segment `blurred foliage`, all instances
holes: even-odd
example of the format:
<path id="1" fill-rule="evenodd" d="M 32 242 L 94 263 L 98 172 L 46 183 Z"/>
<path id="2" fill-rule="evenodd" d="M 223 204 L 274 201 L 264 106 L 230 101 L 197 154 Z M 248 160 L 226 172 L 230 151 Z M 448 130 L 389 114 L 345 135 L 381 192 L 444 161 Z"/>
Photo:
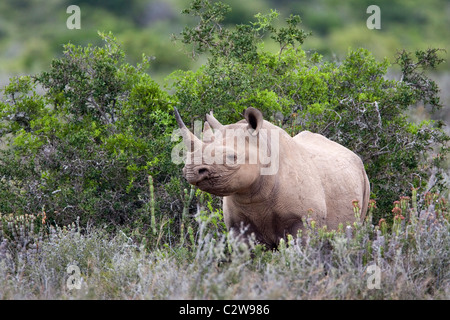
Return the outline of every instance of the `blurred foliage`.
<path id="1" fill-rule="evenodd" d="M 0 3 L 0 67 L 1 73 L 13 75 L 40 71 L 46 69 L 54 56 L 60 54 L 62 45 L 69 42 L 79 45 L 100 44 L 96 31 L 112 31 L 124 45 L 128 61 L 134 63 L 139 62 L 142 53 L 156 58 L 151 64 L 149 71 L 156 80 L 160 80 L 169 72 L 178 69 L 188 70 L 197 64 L 186 57 L 181 46 L 175 44 L 170 41 L 170 34 L 177 34 L 187 25 L 193 26 L 196 22 L 186 18 L 179 14 L 188 4 L 183 0 L 112 0 L 108 1 L 98 0 L 51 0 L 43 2 L 38 0 L 5 0 Z M 302 17 L 304 30 L 311 31 L 314 36 L 304 45 L 303 49 L 316 51 L 326 58 L 331 57 L 343 58 L 350 47 L 354 49 L 364 47 L 373 53 L 376 58 L 381 59 L 386 57 L 393 63 L 397 49 L 413 50 L 434 47 L 448 49 L 444 58 L 448 60 L 450 52 L 447 41 L 450 37 L 450 3 L 445 0 L 432 0 L 425 3 L 418 0 L 398 0 L 394 1 L 380 0 L 350 0 L 346 1 L 326 0 L 313 1 L 309 0 L 263 0 L 251 1 L 223 0 L 232 8 L 223 22 L 225 27 L 249 22 L 257 12 L 268 13 L 270 8 L 275 9 L 285 16 L 296 13 Z M 65 9 L 70 5 L 78 5 L 81 10 L 81 30 L 67 30 L 65 21 L 69 16 Z M 377 4 L 381 9 L 381 30 L 369 30 L 366 26 L 366 21 L 369 16 L 366 12 L 367 6 Z M 449 70 L 450 64 L 444 64 L 439 68 Z"/>

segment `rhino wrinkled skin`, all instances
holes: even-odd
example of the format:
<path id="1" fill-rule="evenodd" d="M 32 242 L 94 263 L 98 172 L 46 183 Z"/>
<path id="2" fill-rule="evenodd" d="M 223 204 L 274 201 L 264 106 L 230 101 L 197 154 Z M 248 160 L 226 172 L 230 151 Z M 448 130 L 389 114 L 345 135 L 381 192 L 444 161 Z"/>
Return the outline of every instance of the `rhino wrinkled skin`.
<path id="1" fill-rule="evenodd" d="M 222 125 L 211 114 L 207 114 L 202 141 L 187 129 L 175 107 L 175 115 L 185 143 L 189 151 L 183 173 L 188 182 L 202 190 L 223 197 L 223 213 L 225 223 L 229 231 L 240 232 L 244 229 L 246 235 L 254 234 L 255 240 L 271 248 L 275 248 L 281 239 L 289 234 L 296 236 L 298 230 L 304 228 L 302 217 L 315 220 L 318 226 L 326 225 L 328 229 L 337 229 L 339 223 L 353 223 L 355 219 L 352 202 L 357 199 L 361 212 L 361 220 L 366 216 L 370 192 L 369 182 L 361 159 L 353 152 L 321 135 L 304 131 L 292 137 L 280 128 L 263 119 L 262 113 L 254 108 L 248 108 L 244 113 L 244 120 L 228 125 Z M 230 131 L 238 137 L 246 136 L 238 143 L 227 143 L 227 135 Z M 218 155 L 213 162 L 206 155 Z M 216 161 L 223 156 L 224 162 Z M 258 153 L 257 161 L 253 161 Z"/>

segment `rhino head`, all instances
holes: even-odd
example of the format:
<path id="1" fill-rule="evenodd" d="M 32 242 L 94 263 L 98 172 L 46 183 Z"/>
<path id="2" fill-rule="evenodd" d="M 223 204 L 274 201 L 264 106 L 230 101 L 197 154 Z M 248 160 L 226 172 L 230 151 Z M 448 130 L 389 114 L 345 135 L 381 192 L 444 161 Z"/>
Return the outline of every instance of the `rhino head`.
<path id="1" fill-rule="evenodd" d="M 188 130 L 175 107 L 174 109 L 176 119 L 182 134 L 184 143 L 188 149 L 183 170 L 183 174 L 189 183 L 206 192 L 220 196 L 226 196 L 245 191 L 258 180 L 261 175 L 273 174 L 277 171 L 278 155 L 277 149 L 278 135 L 265 128 L 265 123 L 261 112 L 254 108 L 249 108 L 244 111 L 244 120 L 228 125 L 222 125 L 211 113 L 207 114 L 201 139 Z"/>

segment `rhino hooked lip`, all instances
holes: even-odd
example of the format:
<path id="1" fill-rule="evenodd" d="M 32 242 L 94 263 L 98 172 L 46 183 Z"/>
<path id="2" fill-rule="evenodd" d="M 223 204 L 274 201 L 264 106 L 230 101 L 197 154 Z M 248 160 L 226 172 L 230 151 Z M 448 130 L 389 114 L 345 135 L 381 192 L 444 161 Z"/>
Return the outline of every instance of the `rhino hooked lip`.
<path id="1" fill-rule="evenodd" d="M 185 166 L 183 169 L 183 175 L 190 184 L 198 186 L 199 183 L 205 180 L 209 179 L 211 171 L 205 166 L 185 167 L 187 166 Z"/>
<path id="2" fill-rule="evenodd" d="M 192 169 L 190 166 L 183 168 L 183 175 L 190 184 L 196 186 L 201 190 L 218 196 L 227 196 L 231 194 L 222 181 L 226 175 L 218 174 L 210 169 L 204 166 L 198 166 Z"/>

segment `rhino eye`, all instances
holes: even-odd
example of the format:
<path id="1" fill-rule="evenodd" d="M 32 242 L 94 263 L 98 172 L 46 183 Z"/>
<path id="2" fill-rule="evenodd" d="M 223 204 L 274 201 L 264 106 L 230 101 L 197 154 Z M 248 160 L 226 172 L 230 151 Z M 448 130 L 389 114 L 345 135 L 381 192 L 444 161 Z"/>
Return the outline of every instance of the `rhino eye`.
<path id="1" fill-rule="evenodd" d="M 231 164 L 235 164 L 237 159 L 237 155 L 235 154 L 228 154 L 227 157 L 227 163 Z"/>

